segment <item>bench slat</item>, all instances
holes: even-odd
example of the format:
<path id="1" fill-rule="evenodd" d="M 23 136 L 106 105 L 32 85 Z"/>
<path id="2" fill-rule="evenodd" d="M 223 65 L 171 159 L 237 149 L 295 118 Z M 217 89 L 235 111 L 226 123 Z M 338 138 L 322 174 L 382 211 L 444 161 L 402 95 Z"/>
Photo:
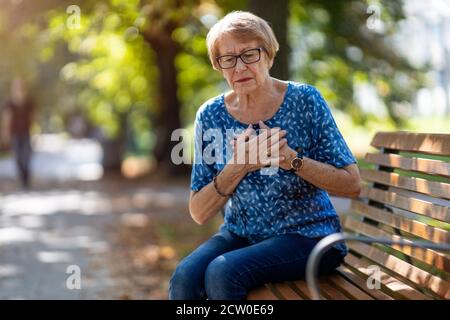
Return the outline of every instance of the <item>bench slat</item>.
<path id="1" fill-rule="evenodd" d="M 392 245 L 393 248 L 409 256 L 426 263 L 429 265 L 445 271 L 450 272 L 450 261 L 449 257 L 442 253 L 430 249 L 412 248 L 408 246 Z M 366 223 L 357 220 L 348 216 L 345 221 L 344 226 L 350 230 L 357 232 L 369 237 L 380 237 L 393 240 L 404 240 L 405 242 L 412 243 L 412 241 L 406 238 L 391 234 L 379 228 L 374 227 Z"/>
<path id="2" fill-rule="evenodd" d="M 401 176 L 399 174 L 373 170 L 367 169 L 361 169 L 360 172 L 362 178 L 373 182 L 377 182 L 382 184 L 406 189 L 437 197 L 445 198 L 450 200 L 450 184 L 441 182 L 429 181 L 420 178 Z"/>
<path id="3" fill-rule="evenodd" d="M 286 282 L 292 291 L 293 291 L 304 300 L 311 300 L 310 296 L 308 295 L 307 295 L 301 291 L 299 289 L 292 281 L 288 281 Z M 309 295 L 309 290 L 308 293 Z"/>
<path id="4" fill-rule="evenodd" d="M 261 286 L 261 287 L 251 290 L 247 296 L 246 300 L 278 300 L 278 299 L 267 286 Z"/>
<path id="5" fill-rule="evenodd" d="M 349 300 L 349 298 L 341 292 L 334 287 L 328 280 L 329 279 L 325 279 L 321 278 L 323 279 L 319 279 L 318 284 L 321 292 L 323 296 L 324 296 L 329 300 Z"/>
<path id="6" fill-rule="evenodd" d="M 419 214 L 420 214 L 439 220 L 446 222 L 450 222 L 450 208 L 445 206 L 414 198 L 400 195 L 398 193 L 374 188 L 368 188 L 367 186 L 363 186 L 360 195 L 361 197 L 365 197 L 376 201 L 394 206 L 403 209 Z"/>
<path id="7" fill-rule="evenodd" d="M 306 280 L 298 280 L 296 281 L 292 281 L 290 282 L 293 287 L 295 287 L 295 290 L 299 292 L 308 299 L 311 300 L 312 298 L 312 296 L 305 281 Z"/>
<path id="8" fill-rule="evenodd" d="M 385 272 L 380 268 L 380 284 L 382 285 L 380 289 L 383 290 L 383 284 L 386 289 L 390 291 L 390 295 L 396 295 L 407 299 L 418 300 L 431 300 L 431 298 L 412 287 L 400 280 L 390 275 Z M 350 252 L 345 258 L 346 266 L 366 276 L 372 276 L 372 271 L 368 268 L 373 265 L 369 263 L 358 258 Z M 374 288 L 372 291 L 381 291 Z"/>
<path id="9" fill-rule="evenodd" d="M 430 226 L 422 222 L 414 220 L 394 214 L 386 210 L 376 208 L 367 204 L 366 204 L 359 200 L 352 200 L 351 205 L 351 210 L 360 215 L 401 230 L 435 243 L 450 243 L 450 232 L 436 227 Z"/>
<path id="10" fill-rule="evenodd" d="M 365 157 L 365 161 L 375 164 L 389 167 L 394 168 L 425 173 L 433 175 L 440 175 L 446 177 L 450 177 L 450 163 L 438 160 L 426 159 L 419 158 L 415 157 L 410 158 L 399 155 L 394 154 L 372 153 L 367 153 Z"/>
<path id="11" fill-rule="evenodd" d="M 271 289 L 273 292 L 273 289 L 277 290 L 278 294 L 282 296 L 283 300 L 303 300 L 303 298 L 293 290 L 292 289 L 287 282 L 282 282 L 284 283 L 273 283 Z"/>
<path id="12" fill-rule="evenodd" d="M 353 250 L 375 262 L 382 266 L 383 268 L 388 269 L 393 272 L 419 286 L 430 290 L 439 296 L 446 299 L 450 299 L 450 283 L 402 260 L 394 256 L 384 252 L 372 246 L 361 243 L 349 243 L 348 246 Z"/>
<path id="13" fill-rule="evenodd" d="M 348 294 L 356 299 L 373 300 L 373 297 L 382 300 L 392 300 L 393 298 L 386 294 L 381 292 L 364 292 L 365 284 L 365 280 L 361 279 L 360 277 L 344 266 L 340 266 L 338 269 L 338 274 L 319 280 L 319 286 L 322 293 L 329 299 L 348 299 L 348 297 L 342 297 L 342 290 L 348 291 Z M 303 299 L 313 299 L 306 284 L 305 280 L 299 280 L 297 281 L 289 282 L 291 289 L 296 292 L 297 295 L 302 295 Z M 330 284 L 326 285 L 324 281 L 331 282 L 334 287 L 330 288 Z M 359 287 L 353 283 L 359 283 Z M 337 294 L 336 290 L 341 291 Z"/>
<path id="14" fill-rule="evenodd" d="M 357 274 L 347 267 L 342 264 L 337 270 L 337 271 L 341 277 L 352 283 L 367 294 L 378 300 L 393 300 L 394 298 L 380 290 L 372 290 L 368 288 L 366 283 L 367 277 L 362 279 L 361 275 Z"/>
<path id="15" fill-rule="evenodd" d="M 356 286 L 352 283 L 348 281 L 343 277 L 339 274 L 331 276 L 327 279 L 327 280 L 333 284 L 336 288 L 340 289 L 340 291 L 344 292 L 349 295 L 352 299 L 363 300 L 373 300 L 373 297 L 372 297 Z"/>
<path id="16" fill-rule="evenodd" d="M 429 134 L 405 132 L 377 132 L 370 145 L 377 148 L 385 148 L 403 151 L 408 151 L 439 155 L 450 155 L 450 135 L 446 134 Z"/>

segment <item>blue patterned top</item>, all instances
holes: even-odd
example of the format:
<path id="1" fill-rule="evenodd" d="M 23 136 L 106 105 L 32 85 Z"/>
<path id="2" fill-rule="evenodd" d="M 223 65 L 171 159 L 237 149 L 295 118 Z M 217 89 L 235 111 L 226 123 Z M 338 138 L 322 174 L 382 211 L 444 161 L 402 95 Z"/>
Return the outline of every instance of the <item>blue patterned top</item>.
<path id="1" fill-rule="evenodd" d="M 297 233 L 307 237 L 317 238 L 341 231 L 339 219 L 326 191 L 313 185 L 291 172 L 277 167 L 274 172 L 272 168 L 266 168 L 248 173 L 241 181 L 237 187 L 234 194 L 225 205 L 224 223 L 228 230 L 255 243 L 275 235 L 290 233 Z M 293 150 L 301 149 L 304 156 L 339 168 L 357 162 L 338 129 L 328 105 L 318 90 L 313 86 L 289 81 L 283 102 L 274 116 L 264 123 L 270 127 L 279 127 L 287 131 L 286 137 L 289 145 Z M 230 141 L 236 133 L 244 130 L 249 126 L 232 117 L 225 108 L 224 93 L 205 102 L 197 112 L 195 124 L 195 154 L 191 177 L 191 189 L 197 191 L 212 181 L 214 176 L 223 168 L 232 155 Z M 345 255 L 348 249 L 343 244 L 335 246 Z M 206 154 L 212 155 L 212 160 L 207 157 L 200 157 Z M 253 129 L 258 130 L 259 126 L 255 124 Z"/>

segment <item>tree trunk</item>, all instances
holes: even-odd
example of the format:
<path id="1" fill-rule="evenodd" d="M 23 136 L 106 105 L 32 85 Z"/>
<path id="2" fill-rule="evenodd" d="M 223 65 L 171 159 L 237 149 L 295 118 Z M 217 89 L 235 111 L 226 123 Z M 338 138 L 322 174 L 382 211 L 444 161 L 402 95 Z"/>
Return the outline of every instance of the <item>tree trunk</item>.
<path id="1" fill-rule="evenodd" d="M 288 8 L 289 0 L 280 0 L 276 1 L 270 0 L 249 0 L 249 11 L 266 20 L 271 26 L 279 43 L 279 49 L 270 73 L 274 77 L 283 80 L 289 80 L 289 59 L 290 49 L 288 44 L 287 29 L 287 24 L 289 15 Z"/>
<path id="2" fill-rule="evenodd" d="M 158 102 L 159 110 L 157 115 L 157 119 L 153 121 L 157 138 L 155 149 L 153 151 L 159 170 L 170 175 L 175 175 L 187 171 L 184 165 L 175 165 L 171 159 L 171 154 L 172 148 L 179 142 L 175 141 L 171 141 L 171 135 L 174 130 L 181 128 L 180 111 L 181 106 L 177 96 L 178 85 L 177 84 L 177 73 L 175 65 L 175 60 L 176 56 L 179 51 L 178 44 L 172 40 L 171 34 L 173 29 L 168 27 L 158 32 L 153 32 L 145 34 L 145 38 L 154 50 L 156 54 L 156 62 L 159 74 L 158 77 Z"/>
<path id="3" fill-rule="evenodd" d="M 117 137 L 111 138 L 103 136 L 98 137 L 100 143 L 103 151 L 102 164 L 105 174 L 110 173 L 116 173 L 121 172 L 122 163 L 126 147 L 125 144 L 126 140 L 125 138 L 126 118 L 126 114 L 119 114 L 120 124 L 122 129 Z"/>
<path id="4" fill-rule="evenodd" d="M 105 173 L 110 172 L 120 172 L 124 153 L 124 140 L 122 136 L 115 139 L 106 139 L 100 142 L 102 147 L 103 152 L 102 165 Z"/>

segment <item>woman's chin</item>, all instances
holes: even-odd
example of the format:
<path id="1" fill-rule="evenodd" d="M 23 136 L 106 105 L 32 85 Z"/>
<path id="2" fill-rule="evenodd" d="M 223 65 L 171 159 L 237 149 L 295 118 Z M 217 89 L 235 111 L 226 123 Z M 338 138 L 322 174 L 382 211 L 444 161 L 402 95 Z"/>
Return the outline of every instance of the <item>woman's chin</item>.
<path id="1" fill-rule="evenodd" d="M 256 90 L 258 86 L 257 85 L 254 81 L 251 80 L 246 82 L 240 83 L 236 82 L 234 85 L 233 89 L 236 94 L 246 94 L 250 93 L 255 90 Z"/>

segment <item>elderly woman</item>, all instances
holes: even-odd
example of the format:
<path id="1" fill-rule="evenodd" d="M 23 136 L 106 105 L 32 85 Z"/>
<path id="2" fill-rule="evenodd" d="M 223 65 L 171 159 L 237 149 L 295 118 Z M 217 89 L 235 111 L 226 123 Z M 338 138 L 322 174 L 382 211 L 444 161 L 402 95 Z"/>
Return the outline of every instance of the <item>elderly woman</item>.
<path id="1" fill-rule="evenodd" d="M 211 28 L 207 37 L 208 53 L 213 66 L 227 81 L 231 90 L 207 101 L 201 106 L 196 115 L 195 144 L 196 156 L 210 153 L 218 160 L 214 162 L 196 158 L 192 169 L 189 209 L 194 222 L 203 224 L 218 213 L 225 205 L 224 221 L 218 232 L 179 263 L 170 281 L 169 299 L 245 299 L 249 291 L 268 282 L 280 282 L 304 277 L 307 259 L 311 251 L 322 237 L 341 231 L 339 220 L 327 193 L 355 198 L 360 192 L 360 179 L 356 161 L 338 129 L 327 104 L 317 89 L 309 85 L 275 79 L 268 74 L 279 46 L 273 32 L 266 21 L 248 12 L 231 12 Z M 348 251 L 344 244 L 335 246 L 323 256 L 318 274 L 329 273 L 339 266 Z M 221 130 L 221 137 L 204 136 L 209 129 Z M 215 152 L 202 140 L 212 140 Z M 239 132 L 234 137 L 229 134 L 230 130 Z"/>

